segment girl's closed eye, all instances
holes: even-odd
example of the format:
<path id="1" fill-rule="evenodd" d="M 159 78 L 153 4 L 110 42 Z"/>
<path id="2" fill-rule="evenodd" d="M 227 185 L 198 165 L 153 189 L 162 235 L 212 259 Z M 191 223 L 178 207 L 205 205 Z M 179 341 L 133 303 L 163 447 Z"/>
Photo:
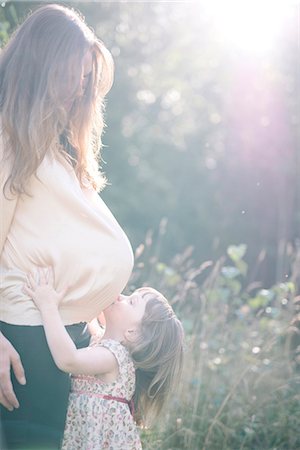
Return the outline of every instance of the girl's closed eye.
<path id="1" fill-rule="evenodd" d="M 135 296 L 133 296 L 130 300 L 130 304 L 133 306 L 137 305 L 138 302 L 138 298 Z"/>
<path id="2" fill-rule="evenodd" d="M 129 298 L 129 304 L 131 305 L 135 305 L 136 303 L 136 297 L 133 293 Z"/>
<path id="3" fill-rule="evenodd" d="M 133 295 L 130 299 L 130 304 L 134 306 L 138 304 L 140 300 L 141 299 L 139 295 Z"/>

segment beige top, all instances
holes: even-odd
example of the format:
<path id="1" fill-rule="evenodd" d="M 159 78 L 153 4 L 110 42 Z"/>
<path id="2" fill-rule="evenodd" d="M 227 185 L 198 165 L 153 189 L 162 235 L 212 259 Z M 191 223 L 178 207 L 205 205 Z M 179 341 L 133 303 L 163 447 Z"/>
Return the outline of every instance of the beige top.
<path id="1" fill-rule="evenodd" d="M 133 267 L 133 255 L 129 241 L 110 211 L 95 191 L 91 189 L 82 190 L 72 167 L 65 159 L 59 160 L 46 156 L 37 171 L 38 179 L 32 175 L 28 185 L 32 196 L 23 195 L 8 201 L 3 194 L 3 185 L 9 172 L 6 164 L 1 163 L 0 172 L 0 320 L 11 324 L 26 325 L 41 325 L 41 317 L 33 302 L 22 290 L 26 274 L 37 266 L 54 267 L 55 286 L 58 291 L 68 285 L 68 289 L 59 309 L 65 325 L 85 321 L 90 321 L 115 300 L 127 283 Z"/>

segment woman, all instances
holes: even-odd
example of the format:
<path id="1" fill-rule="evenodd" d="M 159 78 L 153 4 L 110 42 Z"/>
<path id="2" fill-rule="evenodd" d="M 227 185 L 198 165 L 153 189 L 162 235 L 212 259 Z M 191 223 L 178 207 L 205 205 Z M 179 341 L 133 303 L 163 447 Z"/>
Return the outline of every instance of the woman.
<path id="1" fill-rule="evenodd" d="M 0 109 L 1 113 L 0 170 L 1 227 L 0 244 L 0 318 L 1 322 L 0 349 L 1 366 L 0 383 L 1 421 L 4 444 L 8 448 L 59 448 L 64 425 L 70 378 L 56 368 L 47 346 L 39 312 L 30 298 L 22 290 L 26 274 L 37 266 L 54 267 L 56 289 L 67 289 L 60 311 L 63 322 L 77 346 L 85 346 L 89 343 L 85 324 L 114 301 L 126 285 L 132 269 L 133 259 L 131 247 L 123 231 L 96 192 L 105 183 L 98 171 L 97 156 L 102 128 L 102 100 L 112 85 L 113 65 L 110 53 L 85 24 L 82 18 L 72 10 L 58 5 L 47 5 L 36 10 L 18 29 L 2 52 L 0 62 Z M 10 367 L 12 378 L 12 387 L 10 383 Z"/>

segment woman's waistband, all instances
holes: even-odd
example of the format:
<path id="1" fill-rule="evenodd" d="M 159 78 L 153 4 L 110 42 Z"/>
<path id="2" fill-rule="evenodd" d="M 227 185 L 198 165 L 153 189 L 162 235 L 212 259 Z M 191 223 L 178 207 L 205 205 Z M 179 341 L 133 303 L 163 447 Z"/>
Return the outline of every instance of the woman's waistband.
<path id="1" fill-rule="evenodd" d="M 90 335 L 86 321 L 74 324 L 65 326 L 66 329 L 71 338 L 78 348 L 85 347 L 89 343 Z M 41 332 L 44 326 L 40 325 L 20 325 L 10 324 L 0 320 L 0 330 L 6 337 L 6 334 L 11 335 L 15 333 L 19 334 L 26 333 L 37 334 Z"/>

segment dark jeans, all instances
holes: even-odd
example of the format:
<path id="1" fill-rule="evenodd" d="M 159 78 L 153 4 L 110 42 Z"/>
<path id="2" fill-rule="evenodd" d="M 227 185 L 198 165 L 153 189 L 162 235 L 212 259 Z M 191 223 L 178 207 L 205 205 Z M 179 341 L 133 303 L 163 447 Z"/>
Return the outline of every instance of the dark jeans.
<path id="1" fill-rule="evenodd" d="M 25 386 L 19 384 L 12 373 L 13 387 L 21 407 L 11 412 L 0 406 L 1 422 L 1 433 L 0 446 L 1 450 L 11 449 L 28 450 L 59 449 L 63 433 L 70 386 L 70 379 L 69 375 L 59 370 L 56 366 L 50 353 L 42 326 L 26 326 L 10 325 L 0 321 L 0 329 L 4 335 L 12 344 L 19 353 L 24 367 L 27 382 Z M 65 327 L 79 349 L 88 345 L 90 337 L 85 322 Z"/>

